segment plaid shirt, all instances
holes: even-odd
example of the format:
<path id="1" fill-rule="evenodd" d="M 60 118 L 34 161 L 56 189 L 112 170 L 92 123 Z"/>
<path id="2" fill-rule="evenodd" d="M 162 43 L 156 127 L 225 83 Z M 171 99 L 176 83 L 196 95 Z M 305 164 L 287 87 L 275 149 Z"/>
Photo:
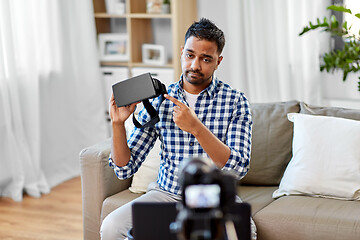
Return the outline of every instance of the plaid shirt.
<path id="1" fill-rule="evenodd" d="M 187 132 L 183 131 L 174 123 L 172 112 L 174 105 L 170 100 L 165 99 L 159 108 L 159 113 L 160 121 L 154 126 L 142 129 L 135 127 L 128 140 L 128 145 L 131 151 L 131 158 L 127 165 L 123 167 L 116 166 L 111 157 L 109 159 L 109 164 L 114 170 L 118 178 L 123 179 L 131 177 L 139 168 L 153 146 L 157 138 L 161 140 L 160 165 L 157 181 L 161 189 L 174 194 L 181 194 L 180 187 L 178 181 L 180 168 L 179 167 L 183 160 L 195 157 L 204 157 L 209 158 L 194 136 Z M 243 93 L 233 89 L 228 85 L 214 77 L 209 87 L 201 92 L 198 97 L 194 110 L 197 116 L 208 129 L 231 149 L 231 153 L 229 158 L 222 170 L 233 172 L 240 180 L 247 172 L 249 167 L 251 146 L 251 134 L 252 122 L 249 104 Z M 182 81 L 169 85 L 168 93 L 188 106 L 182 86 Z M 142 124 L 150 119 L 145 109 L 140 111 L 138 120 Z M 156 108 L 159 103 L 159 98 L 152 100 L 152 105 Z"/>

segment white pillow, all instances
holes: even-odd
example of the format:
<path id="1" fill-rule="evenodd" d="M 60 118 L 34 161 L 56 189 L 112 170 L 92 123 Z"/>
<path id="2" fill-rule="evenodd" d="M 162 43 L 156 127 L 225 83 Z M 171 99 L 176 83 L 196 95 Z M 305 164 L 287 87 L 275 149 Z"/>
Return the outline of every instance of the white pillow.
<path id="1" fill-rule="evenodd" d="M 306 195 L 339 199 L 354 200 L 360 200 L 360 121 L 334 117 L 310 115 L 295 113 L 290 113 L 287 118 L 294 123 L 293 150 L 293 156 L 285 171 L 278 190 L 273 193 L 274 198 L 286 195 Z"/>
<path id="2" fill-rule="evenodd" d="M 160 140 L 157 139 L 152 150 L 149 153 L 146 159 L 136 173 L 134 174 L 131 186 L 129 190 L 134 193 L 145 193 L 149 184 L 156 181 L 159 169 L 160 163 L 160 154 L 159 156 L 160 148 Z"/>
<path id="3" fill-rule="evenodd" d="M 157 140 L 154 145 L 153 149 L 149 153 L 147 157 L 133 177 L 132 183 L 129 190 L 134 193 L 145 193 L 149 184 L 156 181 L 159 169 L 160 163 L 160 140 Z M 129 137 L 134 127 L 133 121 L 132 120 L 132 116 L 130 116 L 125 123 L 127 137 Z"/>

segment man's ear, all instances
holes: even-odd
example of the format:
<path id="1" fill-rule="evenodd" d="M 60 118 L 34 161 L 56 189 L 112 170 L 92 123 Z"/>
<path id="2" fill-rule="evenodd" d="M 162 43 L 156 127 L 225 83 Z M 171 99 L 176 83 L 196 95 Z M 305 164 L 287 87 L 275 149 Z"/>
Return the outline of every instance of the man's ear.
<path id="1" fill-rule="evenodd" d="M 219 56 L 218 61 L 217 59 L 217 64 L 216 69 L 217 69 L 223 59 L 223 56 Z"/>
<path id="2" fill-rule="evenodd" d="M 182 45 L 180 48 L 180 56 L 182 56 L 184 49 L 184 47 Z"/>

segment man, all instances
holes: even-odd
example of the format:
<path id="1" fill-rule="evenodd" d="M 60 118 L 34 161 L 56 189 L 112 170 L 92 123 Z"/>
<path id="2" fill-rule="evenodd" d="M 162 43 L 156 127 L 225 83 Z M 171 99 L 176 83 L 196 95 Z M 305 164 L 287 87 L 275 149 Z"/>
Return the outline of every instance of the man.
<path id="1" fill-rule="evenodd" d="M 127 141 L 124 123 L 134 111 L 136 103 L 126 107 L 117 108 L 113 96 L 110 102 L 110 115 L 113 129 L 112 150 L 109 160 L 110 165 L 121 180 L 131 177 L 138 169 L 153 146 L 158 137 L 161 142 L 161 154 L 160 167 L 157 182 L 149 186 L 147 193 L 133 201 L 168 202 L 181 201 L 181 190 L 178 181 L 180 164 L 186 159 L 194 157 L 209 157 L 222 171 L 231 171 L 240 179 L 247 173 L 250 159 L 252 121 L 248 102 L 243 93 L 235 90 L 215 77 L 214 73 L 223 59 L 221 55 L 225 42 L 224 33 L 210 21 L 204 18 L 190 26 L 185 35 L 185 44 L 181 51 L 182 74 L 180 81 L 169 86 L 165 101 L 159 107 L 159 113 L 160 121 L 154 126 L 142 129 L 135 128 Z M 131 227 L 131 202 L 108 214 L 102 223 L 101 234 L 103 240 L 125 238 L 127 232 Z M 148 114 L 142 110 L 139 114 L 139 122 L 148 120 Z M 152 101 L 152 106 L 159 106 L 159 98 Z"/>

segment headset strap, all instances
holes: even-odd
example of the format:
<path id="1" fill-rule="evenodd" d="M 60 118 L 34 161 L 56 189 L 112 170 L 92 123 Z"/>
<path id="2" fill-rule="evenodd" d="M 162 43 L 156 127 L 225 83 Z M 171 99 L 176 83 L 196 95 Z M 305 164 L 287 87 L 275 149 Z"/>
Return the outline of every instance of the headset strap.
<path id="1" fill-rule="evenodd" d="M 133 121 L 134 125 L 138 128 L 144 128 L 149 127 L 156 124 L 156 123 L 160 121 L 160 119 L 158 113 L 158 108 L 156 111 L 155 109 L 150 103 L 148 99 L 146 99 L 142 101 L 145 108 L 149 114 L 151 118 L 148 122 L 143 125 L 140 124 L 135 117 L 135 114 L 133 114 Z M 161 104 L 164 100 L 164 98 L 163 94 L 160 94 L 159 105 L 158 104 L 159 108 Z"/>

